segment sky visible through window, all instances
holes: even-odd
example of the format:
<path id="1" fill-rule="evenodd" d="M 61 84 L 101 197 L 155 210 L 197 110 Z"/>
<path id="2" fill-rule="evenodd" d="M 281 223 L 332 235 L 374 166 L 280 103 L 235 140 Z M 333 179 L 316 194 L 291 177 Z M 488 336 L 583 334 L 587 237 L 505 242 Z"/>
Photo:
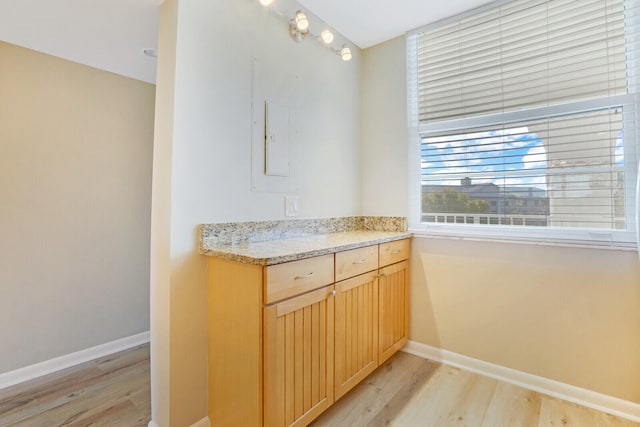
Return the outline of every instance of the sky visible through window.
<path id="1" fill-rule="evenodd" d="M 499 186 L 527 185 L 546 190 L 546 182 L 543 170 L 547 168 L 547 158 L 544 146 L 538 135 L 529 132 L 527 127 L 477 132 L 466 134 L 429 137 L 423 139 L 422 165 L 423 175 L 431 185 L 459 185 L 463 177 L 471 178 L 474 184 L 483 184 L 492 183 Z M 518 170 L 518 174 L 509 173 Z"/>
<path id="2" fill-rule="evenodd" d="M 531 133 L 527 127 L 513 128 L 444 136 L 426 137 L 422 139 L 422 149 L 421 166 L 423 173 L 423 183 L 431 185 L 460 185 L 462 178 L 471 178 L 474 184 L 485 184 L 492 183 L 499 186 L 530 186 L 546 191 L 547 187 L 546 179 L 548 164 L 547 154 L 542 139 L 535 133 Z M 615 145 L 615 165 L 624 166 L 623 130 L 618 133 Z"/>

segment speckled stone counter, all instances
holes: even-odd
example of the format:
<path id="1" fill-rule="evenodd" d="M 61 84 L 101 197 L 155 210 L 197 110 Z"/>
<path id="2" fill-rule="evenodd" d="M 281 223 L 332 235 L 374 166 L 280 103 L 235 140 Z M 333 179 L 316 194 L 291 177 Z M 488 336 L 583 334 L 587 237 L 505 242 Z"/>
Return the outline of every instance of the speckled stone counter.
<path id="1" fill-rule="evenodd" d="M 411 237 L 411 233 L 406 231 L 406 218 L 392 217 L 349 217 L 323 219 L 212 224 L 202 225 L 200 231 L 200 254 L 213 256 L 251 264 L 270 265 L 342 251 Z"/>

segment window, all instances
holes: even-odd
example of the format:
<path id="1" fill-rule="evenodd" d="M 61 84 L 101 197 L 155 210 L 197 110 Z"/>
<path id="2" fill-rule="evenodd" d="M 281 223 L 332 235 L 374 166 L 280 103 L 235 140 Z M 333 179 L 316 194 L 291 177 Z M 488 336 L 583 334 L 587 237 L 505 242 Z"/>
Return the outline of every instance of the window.
<path id="1" fill-rule="evenodd" d="M 553 240 L 632 247 L 636 246 L 638 166 L 638 83 L 640 0 L 514 0 L 497 2 L 471 12 L 417 30 L 408 35 L 409 111 L 416 142 L 414 152 L 419 161 L 414 180 L 415 217 L 410 222 L 412 227 L 443 234 L 500 236 L 504 238 Z"/>

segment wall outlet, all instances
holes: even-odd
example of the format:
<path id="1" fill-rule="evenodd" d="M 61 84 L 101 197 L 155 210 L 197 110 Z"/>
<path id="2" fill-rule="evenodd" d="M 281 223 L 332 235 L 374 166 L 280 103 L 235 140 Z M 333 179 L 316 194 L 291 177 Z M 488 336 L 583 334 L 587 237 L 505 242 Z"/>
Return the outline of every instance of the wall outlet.
<path id="1" fill-rule="evenodd" d="M 285 196 L 285 215 L 286 217 L 290 217 L 299 216 L 300 213 L 299 208 L 299 200 L 298 196 Z"/>

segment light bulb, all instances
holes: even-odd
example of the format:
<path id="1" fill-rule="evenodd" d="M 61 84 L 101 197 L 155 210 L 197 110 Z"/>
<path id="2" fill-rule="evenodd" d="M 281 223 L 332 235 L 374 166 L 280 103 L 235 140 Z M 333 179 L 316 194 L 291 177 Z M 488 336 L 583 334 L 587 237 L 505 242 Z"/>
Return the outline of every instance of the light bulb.
<path id="1" fill-rule="evenodd" d="M 297 29 L 302 32 L 306 32 L 308 30 L 309 26 L 309 21 L 307 16 L 304 12 L 300 11 L 297 11 L 294 19 Z"/>
<path id="2" fill-rule="evenodd" d="M 322 31 L 320 36 L 321 38 L 325 44 L 330 44 L 332 43 L 334 39 L 334 35 L 333 34 L 329 29 L 326 29 Z"/>
<path id="3" fill-rule="evenodd" d="M 259 0 L 259 3 L 263 6 L 268 6 L 272 4 L 273 0 Z"/>
<path id="4" fill-rule="evenodd" d="M 352 54 L 350 48 L 345 45 L 343 45 L 340 51 L 340 55 L 341 55 L 343 61 L 348 61 L 352 59 Z"/>

